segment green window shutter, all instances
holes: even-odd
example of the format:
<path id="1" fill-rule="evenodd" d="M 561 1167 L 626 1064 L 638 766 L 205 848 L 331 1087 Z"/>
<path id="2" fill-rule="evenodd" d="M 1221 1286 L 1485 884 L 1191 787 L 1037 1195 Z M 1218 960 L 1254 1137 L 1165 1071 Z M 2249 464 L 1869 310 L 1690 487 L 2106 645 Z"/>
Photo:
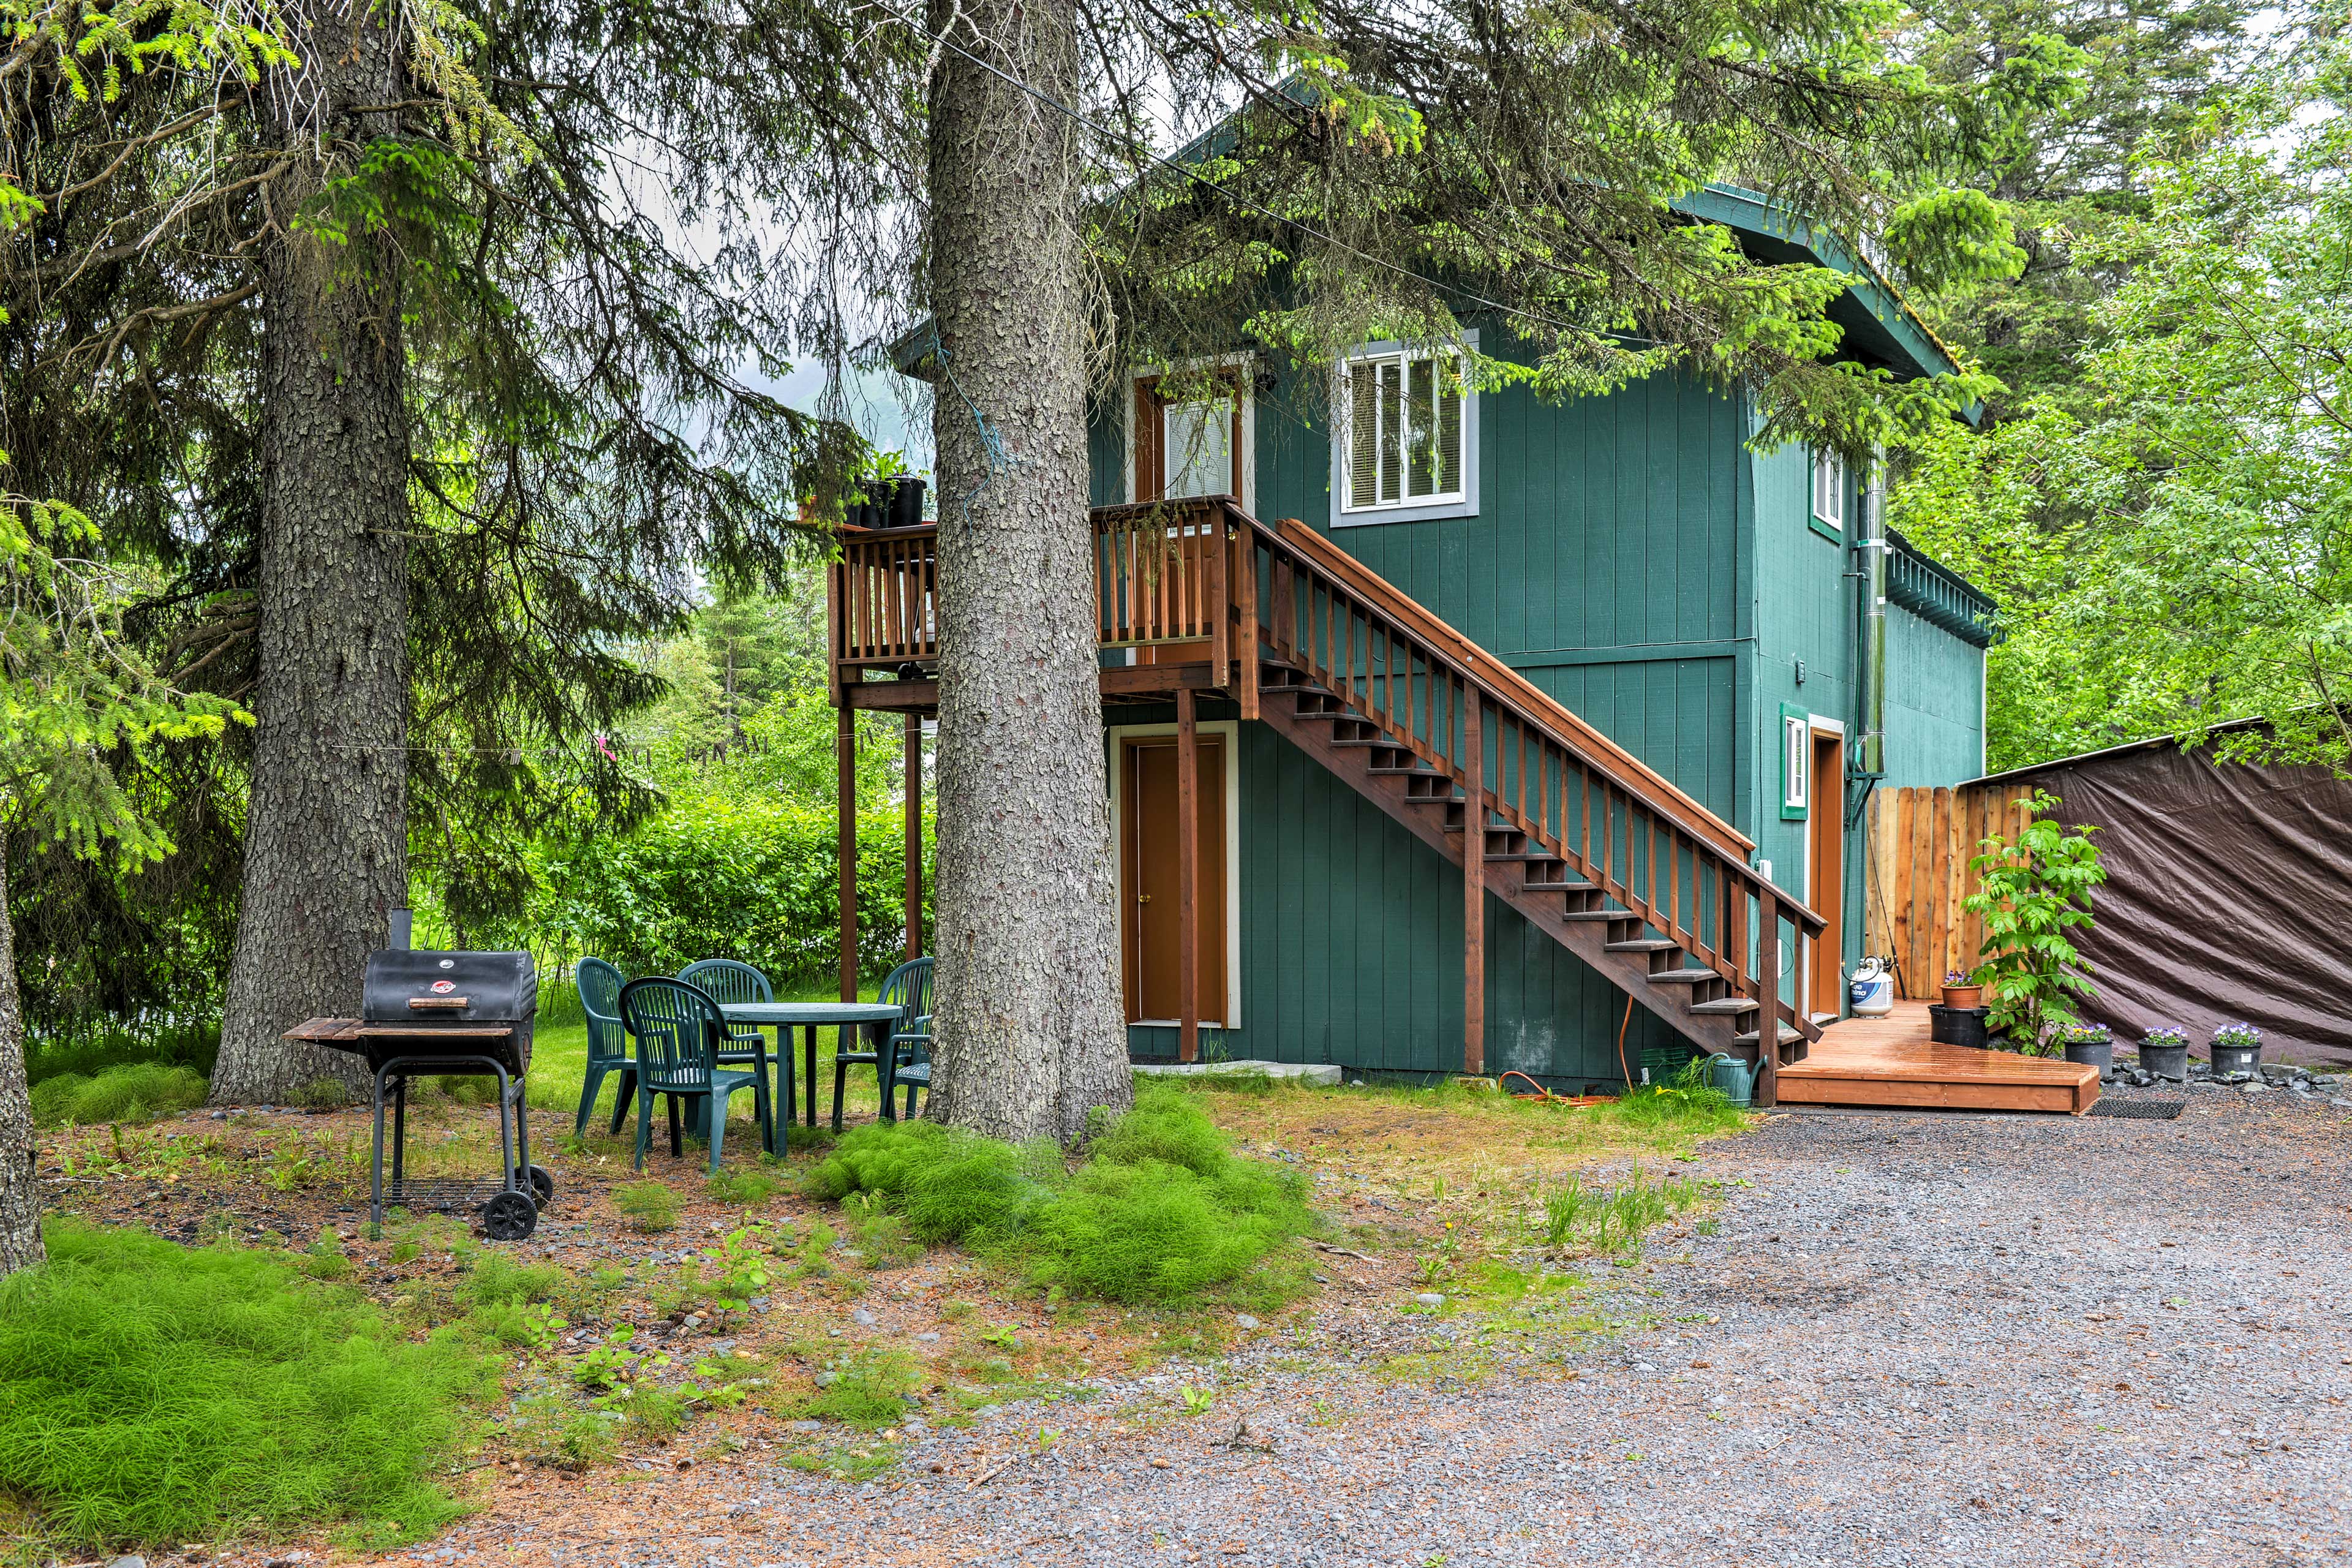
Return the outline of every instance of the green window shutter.
<path id="1" fill-rule="evenodd" d="M 1780 706 L 1780 725 L 1781 793 L 1780 816 L 1786 820 L 1803 820 L 1809 816 L 1812 782 L 1811 778 L 1811 726 L 1808 710 L 1785 703 Z"/>

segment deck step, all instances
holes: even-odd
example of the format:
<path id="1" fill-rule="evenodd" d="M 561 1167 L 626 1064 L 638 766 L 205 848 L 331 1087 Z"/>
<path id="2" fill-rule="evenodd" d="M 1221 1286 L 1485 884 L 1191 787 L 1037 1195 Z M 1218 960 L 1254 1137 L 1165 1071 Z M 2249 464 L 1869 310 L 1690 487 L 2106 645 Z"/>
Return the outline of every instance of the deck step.
<path id="1" fill-rule="evenodd" d="M 1595 891 L 1593 885 L 1588 882 L 1565 880 L 1545 881 L 1529 880 L 1523 884 L 1523 890 L 1529 893 L 1565 893 Z M 1568 911 L 1565 918 L 1582 919 L 1591 918 L 1590 911 Z M 1611 911 L 1613 917 L 1618 911 Z"/>
<path id="2" fill-rule="evenodd" d="M 1688 1011 L 1699 1016 L 1734 1016 L 1758 1010 L 1760 1005 L 1752 997 L 1728 997 L 1689 1005 Z"/>
<path id="3" fill-rule="evenodd" d="M 1488 862 L 1524 862 L 1537 864 L 1563 864 L 1560 857 L 1555 854 L 1535 851 L 1519 851 L 1501 852 L 1489 850 L 1484 858 Z"/>
<path id="4" fill-rule="evenodd" d="M 1386 776 L 1421 777 L 1433 781 L 1444 779 L 1445 775 L 1419 765 L 1399 766 L 1384 766 L 1375 764 L 1366 770 L 1369 774 Z M 1405 748 L 1396 747 L 1401 751 Z"/>
<path id="5" fill-rule="evenodd" d="M 1648 983 L 1661 984 L 1694 984 L 1721 981 L 1723 977 L 1711 969 L 1701 967 L 1688 967 L 1653 973 L 1645 976 Z"/>
<path id="6" fill-rule="evenodd" d="M 1629 910 L 1566 910 L 1560 918 L 1571 921 L 1589 922 L 1610 921 L 1639 921 L 1641 917 Z M 1560 888 L 1573 891 L 1589 884 L 1556 884 Z M 1555 885 L 1547 885 L 1546 890 Z M 1529 884 L 1531 889 L 1535 884 Z"/>
<path id="7" fill-rule="evenodd" d="M 1778 1044 L 1787 1046 L 1801 1041 L 1805 1038 L 1801 1032 L 1785 1022 L 1779 1025 Z M 1733 1035 L 1733 1044 L 1753 1047 L 1759 1044 L 1760 1031 L 1750 1031 Z"/>
<path id="8" fill-rule="evenodd" d="M 1608 942 L 1604 945 L 1604 951 L 1626 952 L 1657 952 L 1681 950 L 1681 944 L 1671 940 L 1660 938 Z"/>

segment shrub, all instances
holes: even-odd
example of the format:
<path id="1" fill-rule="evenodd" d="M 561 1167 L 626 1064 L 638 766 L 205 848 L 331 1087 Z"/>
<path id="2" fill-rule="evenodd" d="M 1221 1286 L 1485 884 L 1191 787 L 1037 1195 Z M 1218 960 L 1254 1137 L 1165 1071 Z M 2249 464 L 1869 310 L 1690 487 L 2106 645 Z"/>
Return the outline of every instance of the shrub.
<path id="1" fill-rule="evenodd" d="M 1017 1260 L 1033 1282 L 1125 1302 L 1180 1303 L 1242 1278 L 1311 1223 L 1296 1174 L 1238 1157 L 1189 1093 L 1164 1083 L 1143 1088 L 1132 1110 L 1107 1126 L 1092 1143 L 1087 1163 L 1073 1174 L 1051 1144 L 1018 1148 L 928 1122 L 875 1125 L 847 1134 L 807 1181 L 811 1194 L 836 1202 L 859 1193 L 872 1194 L 903 1217 L 915 1237 L 929 1244 L 956 1243 Z"/>
<path id="2" fill-rule="evenodd" d="M 70 1072 L 58 1074 L 32 1086 L 31 1098 L 36 1120 L 45 1125 L 89 1125 L 110 1122 L 142 1122 L 179 1114 L 201 1105 L 208 1093 L 206 1080 L 191 1068 L 149 1061 L 121 1064 L 102 1068 L 94 1077 Z"/>
<path id="3" fill-rule="evenodd" d="M 2026 1052 L 2055 1052 L 2066 1028 L 2078 1021 L 2073 999 L 2094 992 L 2084 973 L 2090 968 L 2073 943 L 2074 931 L 2093 925 L 2092 893 L 2107 877 L 2088 826 L 2067 832 L 2052 815 L 2063 803 L 2046 792 L 2037 792 L 2030 803 L 2032 819 L 2013 841 L 1996 836 L 1984 838 L 1969 869 L 1979 879 L 1979 890 L 1963 900 L 1964 907 L 1982 919 L 1985 935 L 1981 949 L 1990 1030 L 2012 1037 Z"/>
<path id="4" fill-rule="evenodd" d="M 435 1531 L 460 1509 L 424 1479 L 461 1436 L 461 1403 L 492 1385 L 493 1365 L 447 1335 L 413 1344 L 358 1291 L 308 1281 L 283 1255 L 224 1247 L 187 1249 L 137 1230 L 103 1230 L 60 1219 L 48 1226 L 49 1263 L 0 1281 L 0 1479 L 36 1508 L 56 1541 L 86 1550 L 292 1530 L 349 1518 L 410 1538 Z"/>
<path id="5" fill-rule="evenodd" d="M 870 1352 L 821 1375 L 830 1380 L 790 1409 L 797 1419 L 833 1419 L 866 1430 L 878 1430 L 897 1425 L 904 1418 L 921 1377 L 916 1362 L 900 1351 Z"/>
<path id="6" fill-rule="evenodd" d="M 653 1180 L 621 1184 L 613 1190 L 612 1196 L 614 1206 L 635 1229 L 646 1233 L 663 1232 L 675 1228 L 678 1212 L 678 1201 L 675 1193 L 664 1184 Z"/>
<path id="7" fill-rule="evenodd" d="M 708 1195 L 717 1201 L 737 1206 L 749 1207 L 766 1204 L 784 1184 L 783 1179 L 772 1171 L 759 1169 L 736 1170 L 722 1168 L 720 1172 L 708 1179 L 705 1189 Z"/>

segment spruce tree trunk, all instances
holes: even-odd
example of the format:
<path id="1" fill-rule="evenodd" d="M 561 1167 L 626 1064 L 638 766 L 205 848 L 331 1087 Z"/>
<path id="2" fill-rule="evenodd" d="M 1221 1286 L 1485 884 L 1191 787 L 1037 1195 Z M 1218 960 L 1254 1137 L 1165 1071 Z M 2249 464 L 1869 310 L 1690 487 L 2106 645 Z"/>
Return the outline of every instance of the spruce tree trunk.
<path id="1" fill-rule="evenodd" d="M 355 1015 L 366 952 L 384 944 L 389 910 L 406 902 L 404 792 L 408 704 L 407 457 L 399 256 L 387 237 L 356 232 L 341 247 L 289 226 L 287 220 L 335 174 L 304 132 L 288 136 L 294 166 L 271 192 L 279 228 L 264 245 L 264 468 L 257 727 L 239 921 L 211 1099 L 217 1104 L 283 1101 L 320 1078 L 337 1078 L 354 1089 L 367 1082 L 357 1058 L 278 1037 L 307 1016 Z M 395 10 L 352 5 L 345 18 L 318 11 L 310 43 L 330 101 L 327 124 L 337 138 L 362 142 L 393 133 L 390 115 L 341 115 L 334 104 L 392 104 L 405 97 Z"/>
<path id="2" fill-rule="evenodd" d="M 1097 1108 L 1122 1109 L 1132 1097 L 1118 978 L 1114 872 L 1097 679 L 1097 626 L 1085 421 L 1087 363 L 1076 128 L 998 76 L 941 50 L 929 100 L 930 295 L 943 360 L 934 414 L 940 500 L 937 972 L 938 1088 L 932 1115 L 1001 1139 L 1078 1138 Z M 930 0 L 929 25 L 1002 70 L 1066 104 L 1079 96 L 1073 0 Z"/>
<path id="3" fill-rule="evenodd" d="M 0 836 L 0 1278 L 45 1260 L 40 1226 L 41 1205 L 37 1175 L 37 1148 L 27 1086 L 22 1008 L 14 959 L 13 930 L 7 916 L 7 882 L 4 836 Z"/>

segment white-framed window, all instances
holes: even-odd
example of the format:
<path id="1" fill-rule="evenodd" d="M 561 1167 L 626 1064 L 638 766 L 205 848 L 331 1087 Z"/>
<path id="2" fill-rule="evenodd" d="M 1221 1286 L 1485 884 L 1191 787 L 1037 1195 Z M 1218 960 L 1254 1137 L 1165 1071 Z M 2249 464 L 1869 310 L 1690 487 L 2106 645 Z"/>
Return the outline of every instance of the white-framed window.
<path id="1" fill-rule="evenodd" d="M 1833 452 L 1821 451 L 1812 455 L 1811 511 L 1813 519 L 1832 531 L 1843 532 L 1848 489 L 1848 469 L 1843 458 Z"/>
<path id="2" fill-rule="evenodd" d="M 1466 358 L 1452 347 L 1433 348 L 1376 342 L 1349 353 L 1339 367 L 1335 388 L 1333 521 L 1346 524 L 1475 514 L 1477 395 L 1468 382 Z"/>
<path id="3" fill-rule="evenodd" d="M 1810 781 L 1811 752 L 1811 723 L 1806 711 L 1785 705 L 1780 709 L 1783 735 L 1783 796 L 1780 815 L 1785 818 L 1801 818 L 1808 815 L 1810 801 Z"/>

